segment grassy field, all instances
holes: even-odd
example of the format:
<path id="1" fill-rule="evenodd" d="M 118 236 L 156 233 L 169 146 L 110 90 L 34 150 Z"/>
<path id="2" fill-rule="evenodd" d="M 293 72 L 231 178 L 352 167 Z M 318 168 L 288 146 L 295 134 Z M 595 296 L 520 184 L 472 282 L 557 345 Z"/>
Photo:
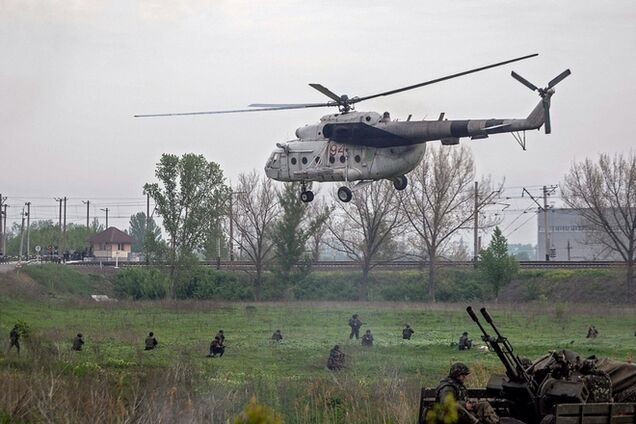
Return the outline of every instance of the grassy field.
<path id="1" fill-rule="evenodd" d="M 6 353 L 7 337 L 0 358 L 0 416 L 35 421 L 150 422 L 228 422 L 242 410 L 252 397 L 271 408 L 287 422 L 415 422 L 419 390 L 420 386 L 434 386 L 456 360 L 464 362 L 474 368 L 467 385 L 482 386 L 490 372 L 503 370 L 494 354 L 474 350 L 460 353 L 451 344 L 466 330 L 478 341 L 478 330 L 464 311 L 466 305 L 378 303 L 220 303 L 187 301 L 175 302 L 124 302 L 97 304 L 74 300 L 31 301 L 0 298 L 0 332 L 6 336 L 17 319 L 28 323 L 33 333 L 23 343 L 23 354 Z M 576 305 L 543 303 L 530 305 L 498 305 L 489 307 L 494 319 L 520 355 L 534 358 L 554 349 L 567 348 L 588 355 L 607 356 L 620 360 L 630 360 L 635 350 L 636 309 L 627 307 Z M 347 319 L 357 312 L 375 336 L 375 346 L 367 349 L 348 339 Z M 325 368 L 329 349 L 339 342 L 347 356 L 347 370 L 335 374 Z M 219 329 L 225 329 L 227 349 L 223 358 L 205 358 L 210 340 Z M 143 339 L 152 330 L 161 344 L 155 351 L 143 352 Z M 70 352 L 71 340 L 78 331 L 85 334 L 85 351 Z M 410 342 L 401 340 L 401 329 L 407 322 L 417 331 Z M 584 339 L 590 323 L 600 329 L 599 339 Z M 279 327 L 285 338 L 279 346 L 270 342 L 271 334 Z"/>

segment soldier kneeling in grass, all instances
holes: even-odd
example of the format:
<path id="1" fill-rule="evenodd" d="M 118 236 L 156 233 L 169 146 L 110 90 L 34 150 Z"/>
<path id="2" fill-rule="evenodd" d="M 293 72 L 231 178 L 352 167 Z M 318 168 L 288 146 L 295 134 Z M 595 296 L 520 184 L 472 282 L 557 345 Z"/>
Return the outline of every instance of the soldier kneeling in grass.
<path id="1" fill-rule="evenodd" d="M 145 340 L 145 350 L 152 350 L 158 345 L 158 341 L 157 340 L 154 336 L 154 332 L 150 332 L 148 336 Z"/>
<path id="2" fill-rule="evenodd" d="M 331 349 L 327 364 L 327 368 L 331 370 L 340 370 L 345 368 L 345 354 L 340 349 L 340 345 L 336 345 Z"/>
<path id="3" fill-rule="evenodd" d="M 217 335 L 212 341 L 210 345 L 209 353 L 208 357 L 216 357 L 217 354 L 221 357 L 222 357 L 224 353 L 225 347 L 220 337 Z"/>
<path id="4" fill-rule="evenodd" d="M 72 350 L 77 351 L 81 351 L 84 344 L 83 335 L 80 333 L 78 333 L 76 337 L 75 337 L 73 341 Z"/>

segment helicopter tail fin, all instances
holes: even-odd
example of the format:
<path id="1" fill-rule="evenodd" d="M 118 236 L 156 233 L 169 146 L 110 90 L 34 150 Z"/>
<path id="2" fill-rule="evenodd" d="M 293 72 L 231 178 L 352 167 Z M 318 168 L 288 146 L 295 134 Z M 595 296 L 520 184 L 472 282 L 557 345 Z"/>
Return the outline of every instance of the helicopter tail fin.
<path id="1" fill-rule="evenodd" d="M 531 130 L 532 129 L 537 129 L 541 127 L 545 122 L 545 110 L 542 99 L 531 112 L 526 119 Z"/>

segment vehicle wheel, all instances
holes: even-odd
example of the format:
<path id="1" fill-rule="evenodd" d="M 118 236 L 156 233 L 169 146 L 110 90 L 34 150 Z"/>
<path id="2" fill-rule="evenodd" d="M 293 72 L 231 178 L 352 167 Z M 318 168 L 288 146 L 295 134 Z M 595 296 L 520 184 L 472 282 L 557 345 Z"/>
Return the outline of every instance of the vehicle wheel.
<path id="1" fill-rule="evenodd" d="M 300 195 L 300 198 L 302 202 L 306 203 L 310 201 L 309 199 L 309 195 L 307 191 L 302 191 Z"/>
<path id="2" fill-rule="evenodd" d="M 352 194 L 351 190 L 347 187 L 343 187 L 338 188 L 337 195 L 339 200 L 345 203 L 350 201 L 352 198 Z"/>
<path id="3" fill-rule="evenodd" d="M 395 189 L 400 191 L 403 190 L 407 187 L 408 183 L 407 177 L 403 175 L 397 177 L 393 180 L 393 184 L 395 188 Z"/>
<path id="4" fill-rule="evenodd" d="M 313 201 L 314 197 L 314 195 L 312 191 L 304 191 L 302 192 L 301 193 L 300 198 L 302 202 L 307 203 Z"/>

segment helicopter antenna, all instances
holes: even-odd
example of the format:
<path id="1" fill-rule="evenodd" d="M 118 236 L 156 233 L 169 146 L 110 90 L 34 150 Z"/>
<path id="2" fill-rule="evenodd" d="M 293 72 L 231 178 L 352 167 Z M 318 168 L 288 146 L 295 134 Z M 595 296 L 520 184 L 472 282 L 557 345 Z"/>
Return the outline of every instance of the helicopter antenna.
<path id="1" fill-rule="evenodd" d="M 257 103 L 248 105 L 248 109 L 223 110 L 217 111 L 189 112 L 134 115 L 136 117 L 155 117 L 178 116 L 237 113 L 266 111 L 298 109 L 324 107 L 337 107 L 341 113 L 347 113 L 354 109 L 356 103 L 378 97 L 391 95 L 433 84 L 462 76 L 519 61 L 538 56 L 538 53 L 528 55 L 472 69 L 412 85 L 384 92 L 362 97 L 350 97 L 346 94 L 338 95 L 329 89 L 320 84 L 314 83 L 308 84 L 313 88 L 333 100 L 325 103 L 291 103 L 281 104 Z M 550 84 L 555 85 L 567 75 L 555 78 Z M 546 130 L 550 124 L 547 122 Z M 548 98 L 548 109 L 549 107 L 549 96 Z M 531 88 L 530 85 L 523 83 Z"/>

